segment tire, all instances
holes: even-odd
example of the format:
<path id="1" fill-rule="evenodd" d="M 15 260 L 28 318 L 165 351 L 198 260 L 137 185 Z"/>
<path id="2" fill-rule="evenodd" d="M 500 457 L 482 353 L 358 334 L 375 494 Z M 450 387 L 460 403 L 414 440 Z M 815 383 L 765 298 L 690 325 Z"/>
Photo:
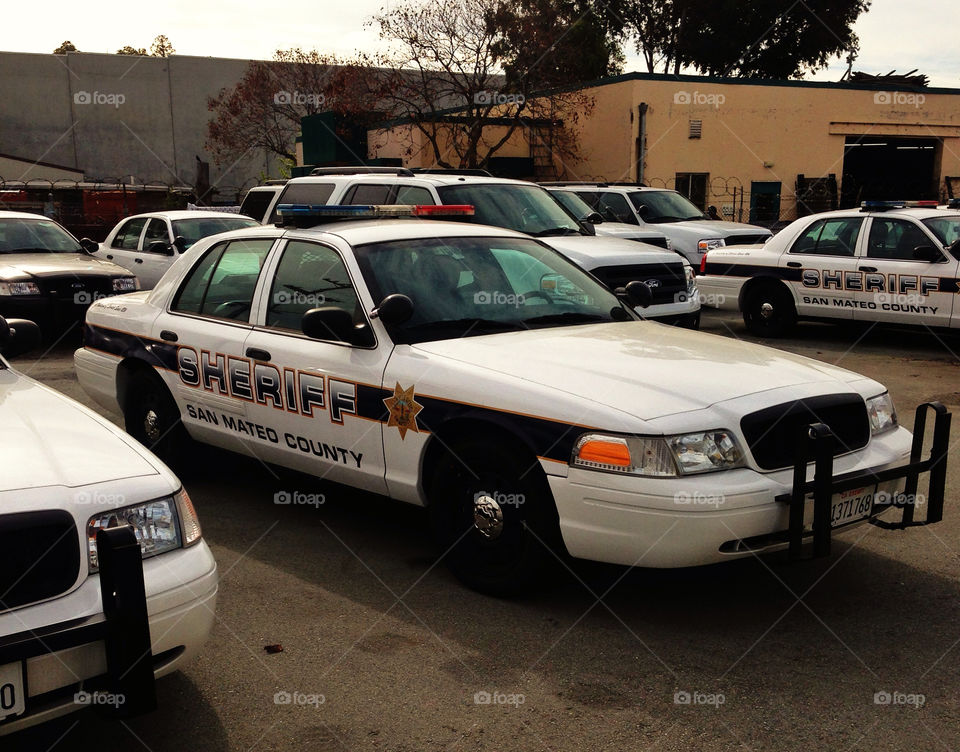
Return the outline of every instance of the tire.
<path id="1" fill-rule="evenodd" d="M 175 466 L 188 455 L 187 449 L 191 441 L 181 421 L 180 412 L 167 387 L 156 374 L 144 372 L 134 374 L 128 387 L 123 413 L 126 431 L 170 466 Z"/>
<path id="2" fill-rule="evenodd" d="M 796 324 L 797 316 L 795 305 L 789 291 L 777 283 L 765 283 L 751 290 L 745 301 L 743 312 L 743 320 L 748 330 L 755 335 L 763 337 L 782 337 L 789 333 Z"/>
<path id="3" fill-rule="evenodd" d="M 477 591 L 496 596 L 508 596 L 530 590 L 542 580 L 562 548 L 556 508 L 539 461 L 528 452 L 520 451 L 495 436 L 487 440 L 476 439 L 457 443 L 439 460 L 429 486 L 430 516 L 435 538 L 448 566 L 463 583 Z"/>

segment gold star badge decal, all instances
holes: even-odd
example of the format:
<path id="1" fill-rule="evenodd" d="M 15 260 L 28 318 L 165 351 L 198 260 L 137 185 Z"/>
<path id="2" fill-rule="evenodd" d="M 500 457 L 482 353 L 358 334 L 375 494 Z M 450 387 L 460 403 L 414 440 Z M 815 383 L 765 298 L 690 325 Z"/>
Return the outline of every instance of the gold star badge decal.
<path id="1" fill-rule="evenodd" d="M 400 430 L 401 439 L 405 439 L 405 435 L 408 430 L 419 432 L 417 421 L 417 416 L 424 406 L 415 401 L 413 384 L 409 389 L 404 390 L 397 381 L 392 397 L 384 399 L 383 401 L 389 412 L 387 427 L 396 426 Z"/>

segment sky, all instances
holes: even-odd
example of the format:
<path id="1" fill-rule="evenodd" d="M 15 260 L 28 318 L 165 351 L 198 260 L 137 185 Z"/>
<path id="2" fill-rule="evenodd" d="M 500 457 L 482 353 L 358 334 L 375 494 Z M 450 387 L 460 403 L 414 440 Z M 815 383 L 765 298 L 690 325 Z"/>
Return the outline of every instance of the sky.
<path id="1" fill-rule="evenodd" d="M 376 30 L 367 23 L 373 14 L 397 0 L 285 0 L 276 4 L 259 0 L 232 0 L 228 3 L 209 0 L 166 0 L 141 4 L 123 0 L 46 0 L 36 3 L 7 1 L 0 30 L 0 50 L 49 53 L 65 40 L 71 40 L 81 51 L 111 53 L 126 45 L 148 48 L 155 35 L 164 34 L 171 40 L 178 54 L 221 57 L 269 59 L 276 49 L 299 46 L 347 56 L 359 48 L 371 52 L 381 46 Z M 960 48 L 955 37 L 960 26 L 960 4 L 954 0 L 874 0 L 871 10 L 860 17 L 855 28 L 861 39 L 861 52 L 854 69 L 872 73 L 907 72 L 915 68 L 929 77 L 931 86 L 960 88 Z M 839 80 L 846 68 L 845 62 L 837 59 L 829 68 L 809 76 L 818 80 Z M 627 49 L 626 71 L 645 70 L 640 58 Z M 795 0 L 776 0 L 788 6 Z M 133 7 L 145 9 L 133 16 Z"/>

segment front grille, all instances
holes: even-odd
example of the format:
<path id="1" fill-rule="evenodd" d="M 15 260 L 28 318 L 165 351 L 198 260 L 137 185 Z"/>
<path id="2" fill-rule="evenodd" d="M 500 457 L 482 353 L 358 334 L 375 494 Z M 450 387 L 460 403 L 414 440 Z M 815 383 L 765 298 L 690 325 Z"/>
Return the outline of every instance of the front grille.
<path id="1" fill-rule="evenodd" d="M 746 415 L 741 420 L 741 428 L 756 463 L 764 470 L 774 470 L 793 466 L 802 430 L 811 423 L 823 423 L 829 426 L 836 437 L 834 456 L 863 448 L 870 440 L 870 427 L 865 402 L 857 395 L 827 395 L 785 403 Z"/>
<path id="2" fill-rule="evenodd" d="M 76 582 L 80 569 L 81 558 L 78 534 L 72 516 L 65 511 L 47 511 L 1 515 L 0 520 L 0 548 L 3 564 L 0 568 L 0 611 L 7 610 L 26 604 L 51 598 L 68 591 Z"/>
<path id="3" fill-rule="evenodd" d="M 635 238 L 638 242 L 642 242 L 646 244 L 662 248 L 662 249 L 669 250 L 668 243 L 669 242 L 666 236 L 655 238 Z"/>
<path id="4" fill-rule="evenodd" d="M 61 277 L 46 277 L 39 280 L 42 291 L 50 298 L 59 302 L 86 305 L 100 298 L 114 295 L 112 277 L 65 275 Z"/>
<path id="5" fill-rule="evenodd" d="M 592 270 L 592 273 L 611 289 L 625 286 L 632 281 L 646 282 L 651 288 L 653 304 L 673 303 L 679 301 L 681 294 L 686 294 L 686 281 L 682 261 L 675 263 L 656 263 L 603 267 Z"/>
<path id="6" fill-rule="evenodd" d="M 728 236 L 725 240 L 726 245 L 738 245 L 763 244 L 772 237 L 768 232 L 761 234 L 737 234 Z"/>

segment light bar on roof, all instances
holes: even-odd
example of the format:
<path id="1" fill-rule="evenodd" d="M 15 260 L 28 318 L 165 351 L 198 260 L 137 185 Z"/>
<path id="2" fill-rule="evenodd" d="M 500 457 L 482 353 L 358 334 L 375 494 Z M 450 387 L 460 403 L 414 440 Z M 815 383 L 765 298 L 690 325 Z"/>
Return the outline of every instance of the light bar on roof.
<path id="1" fill-rule="evenodd" d="M 861 202 L 861 209 L 864 211 L 884 211 L 892 209 L 915 208 L 937 208 L 940 203 L 936 200 L 915 200 L 911 201 L 899 200 L 887 200 L 883 201 L 875 200 Z"/>
<path id="2" fill-rule="evenodd" d="M 474 216 L 474 207 L 470 205 L 328 205 L 306 204 L 278 204 L 277 213 L 284 218 L 294 218 L 341 219 L 374 218 L 467 216 Z"/>

